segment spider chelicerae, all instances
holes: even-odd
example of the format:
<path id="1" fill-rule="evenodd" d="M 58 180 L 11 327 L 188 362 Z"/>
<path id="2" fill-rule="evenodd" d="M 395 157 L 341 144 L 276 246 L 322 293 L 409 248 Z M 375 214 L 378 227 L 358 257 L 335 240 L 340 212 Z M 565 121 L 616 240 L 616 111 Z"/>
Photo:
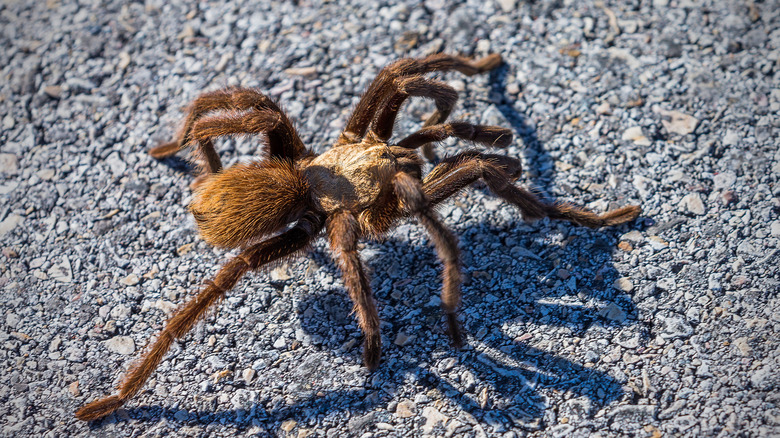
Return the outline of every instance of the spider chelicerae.
<path id="1" fill-rule="evenodd" d="M 196 157 L 204 172 L 193 182 L 194 196 L 189 207 L 204 241 L 221 248 L 242 250 L 226 263 L 195 297 L 178 309 L 140 360 L 130 369 L 117 394 L 86 405 L 76 412 L 77 419 L 96 420 L 113 412 L 141 390 L 174 341 L 183 335 L 248 272 L 303 251 L 324 229 L 364 334 L 363 361 L 370 370 L 379 366 L 381 353 L 380 321 L 368 278 L 357 251 L 360 238 L 380 238 L 402 219 L 415 217 L 427 232 L 443 266 L 441 300 L 452 345 L 461 347 L 463 338 L 456 313 L 461 299 L 461 267 L 457 239 L 435 214 L 434 206 L 480 179 L 495 194 L 516 206 L 527 221 L 547 217 L 590 227 L 611 226 L 629 222 L 641 214 L 640 206 L 629 206 L 598 215 L 570 204 L 543 202 L 531 192 L 513 184 L 522 172 L 519 159 L 469 150 L 440 161 L 426 176 L 422 174 L 423 160 L 416 150 L 421 149 L 425 158 L 433 158 L 432 144 L 453 137 L 485 146 L 506 147 L 512 142 L 512 131 L 503 127 L 476 125 L 464 121 L 446 122 L 457 100 L 457 92 L 447 84 L 424 76 L 431 72 L 455 70 L 470 76 L 491 70 L 503 61 L 496 53 L 475 61 L 457 56 L 438 54 L 418 59 L 403 59 L 384 67 L 365 92 L 333 147 L 319 156 L 305 147 L 288 117 L 271 99 L 255 89 L 239 88 L 224 89 L 203 94 L 193 102 L 178 140 L 150 150 L 152 157 L 166 158 L 191 145 L 196 146 Z M 220 137 L 263 133 L 267 138 L 267 158 L 224 168 L 212 142 Z M 404 102 L 411 97 L 432 98 L 437 108 L 420 130 L 396 142 L 390 142 L 396 118 Z"/>

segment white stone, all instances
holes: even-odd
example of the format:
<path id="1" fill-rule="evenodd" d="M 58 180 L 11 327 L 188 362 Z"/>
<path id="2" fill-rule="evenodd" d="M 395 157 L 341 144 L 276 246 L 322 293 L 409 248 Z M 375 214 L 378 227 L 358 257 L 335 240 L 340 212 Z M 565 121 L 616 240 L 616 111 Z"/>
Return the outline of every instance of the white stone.
<path id="1" fill-rule="evenodd" d="M 641 233 L 637 230 L 632 230 L 627 233 L 623 234 L 620 238 L 620 240 L 625 240 L 634 243 L 639 243 L 644 241 L 644 238 Z"/>
<path id="2" fill-rule="evenodd" d="M 653 109 L 663 117 L 662 122 L 665 129 L 670 133 L 685 135 L 692 133 L 698 125 L 699 120 L 689 115 L 676 111 L 667 111 L 657 107 Z"/>
<path id="3" fill-rule="evenodd" d="M 286 264 L 284 264 L 274 269 L 270 272 L 270 276 L 272 281 L 286 281 L 292 277 Z"/>
<path id="4" fill-rule="evenodd" d="M 120 354 L 127 355 L 132 354 L 135 350 L 135 345 L 134 341 L 131 337 L 125 336 L 116 336 L 108 340 L 104 341 L 104 344 L 109 351 Z"/>
<path id="5" fill-rule="evenodd" d="M 3 118 L 2 123 L 4 130 L 9 130 L 13 128 L 15 124 L 15 121 L 13 117 L 9 114 L 8 114 Z"/>
<path id="6" fill-rule="evenodd" d="M 770 228 L 770 233 L 771 235 L 776 237 L 780 237 L 780 220 L 776 220 L 771 223 Z"/>
<path id="7" fill-rule="evenodd" d="M 498 4 L 503 12 L 508 13 L 516 9 L 516 0 L 496 0 Z"/>
<path id="8" fill-rule="evenodd" d="M 48 276 L 58 281 L 65 283 L 70 283 L 72 280 L 72 269 L 70 261 L 67 257 L 63 257 L 60 263 L 51 266 L 47 272 Z"/>
<path id="9" fill-rule="evenodd" d="M 682 205 L 690 212 L 697 215 L 704 215 L 706 211 L 702 199 L 698 193 L 691 193 L 682 198 Z"/>
<path id="10" fill-rule="evenodd" d="M 615 281 L 613 286 L 617 289 L 621 290 L 625 292 L 630 292 L 634 289 L 634 285 L 629 277 L 623 277 L 621 278 L 620 278 Z"/>
<path id="11" fill-rule="evenodd" d="M 120 281 L 121 284 L 129 286 L 134 286 L 138 284 L 140 280 L 137 274 L 132 273 Z"/>
<path id="12" fill-rule="evenodd" d="M 178 305 L 166 300 L 158 299 L 152 306 L 163 311 L 166 315 L 170 316 L 178 307 Z"/>
<path id="13" fill-rule="evenodd" d="M 640 61 L 629 52 L 628 50 L 615 47 L 610 47 L 608 51 L 611 57 L 622 60 L 632 69 L 638 69 L 642 65 Z"/>
<path id="14" fill-rule="evenodd" d="M 736 181 L 736 175 L 732 172 L 724 172 L 718 174 L 713 177 L 713 183 L 716 190 L 726 189 L 731 187 Z"/>
<path id="15" fill-rule="evenodd" d="M 634 126 L 625 130 L 621 139 L 631 141 L 637 145 L 646 146 L 653 144 L 643 133 L 642 129 L 638 126 Z"/>
<path id="16" fill-rule="evenodd" d="M 105 161 L 108 166 L 109 166 L 110 170 L 114 176 L 119 176 L 123 175 L 127 168 L 127 166 L 120 156 L 119 152 L 114 152 L 108 156 Z"/>
<path id="17" fill-rule="evenodd" d="M 18 159 L 14 154 L 6 153 L 0 153 L 0 173 L 12 174 L 16 174 L 19 168 L 18 163 Z"/>
<path id="18" fill-rule="evenodd" d="M 414 416 L 416 412 L 416 404 L 409 400 L 403 400 L 397 404 L 395 411 L 395 415 L 400 418 L 408 418 Z"/>
<path id="19" fill-rule="evenodd" d="M 19 185 L 18 181 L 9 181 L 3 184 L 0 184 L 0 195 L 4 195 L 9 193 L 16 189 Z"/>
<path id="20" fill-rule="evenodd" d="M 12 230 L 17 226 L 23 222 L 23 217 L 15 214 L 9 214 L 0 224 L 0 237 L 6 234 Z"/>
<path id="21" fill-rule="evenodd" d="M 650 194 L 651 184 L 654 181 L 641 175 L 634 175 L 632 183 L 637 190 L 640 196 L 644 199 L 648 198 Z"/>
<path id="22" fill-rule="evenodd" d="M 48 181 L 53 179 L 56 173 L 54 169 L 43 169 L 36 172 L 37 176 L 43 180 Z"/>
<path id="23" fill-rule="evenodd" d="M 669 243 L 658 236 L 651 236 L 647 239 L 652 249 L 657 251 L 660 250 L 667 248 L 669 245 Z"/>
<path id="24" fill-rule="evenodd" d="M 449 418 L 444 415 L 433 406 L 426 406 L 422 412 L 423 417 L 426 419 L 426 423 L 423 425 L 422 430 L 423 434 L 430 434 L 433 430 L 436 425 L 441 422 L 445 425 Z"/>
<path id="25" fill-rule="evenodd" d="M 722 143 L 727 146 L 734 146 L 738 144 L 741 139 L 740 135 L 736 131 L 730 130 L 728 130 L 724 136 L 722 140 Z"/>

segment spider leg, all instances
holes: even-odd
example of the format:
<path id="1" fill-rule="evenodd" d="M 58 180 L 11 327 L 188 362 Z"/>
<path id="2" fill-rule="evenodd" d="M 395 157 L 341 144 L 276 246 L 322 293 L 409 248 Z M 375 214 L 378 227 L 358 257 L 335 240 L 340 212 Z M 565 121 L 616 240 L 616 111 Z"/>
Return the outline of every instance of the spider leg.
<path id="1" fill-rule="evenodd" d="M 232 111 L 226 114 L 215 115 L 201 118 L 193 126 L 191 130 L 191 137 L 200 143 L 224 136 L 232 135 L 253 134 L 265 133 L 269 140 L 269 155 L 274 158 L 287 159 L 293 161 L 298 157 L 294 144 L 290 141 L 293 135 L 297 136 L 284 121 L 284 115 L 278 112 L 264 109 L 246 112 Z"/>
<path id="2" fill-rule="evenodd" d="M 461 285 L 462 281 L 460 255 L 457 239 L 453 233 L 439 220 L 426 198 L 419 180 L 403 172 L 398 172 L 393 181 L 395 191 L 402 204 L 401 208 L 415 214 L 430 236 L 443 267 L 442 278 L 443 282 L 441 295 L 442 307 L 447 319 L 448 327 L 448 333 L 455 347 L 460 348 L 462 344 L 462 336 L 456 313 L 461 301 Z"/>
<path id="3" fill-rule="evenodd" d="M 174 341 L 189 332 L 198 320 L 202 318 L 210 307 L 222 299 L 228 290 L 232 289 L 243 275 L 266 264 L 291 255 L 304 249 L 323 227 L 323 219 L 313 214 L 308 214 L 298 221 L 297 225 L 286 232 L 250 247 L 224 265 L 213 279 L 198 295 L 183 306 L 167 323 L 155 342 L 139 362 L 130 369 L 124 381 L 119 387 L 119 394 L 95 401 L 80 408 L 75 414 L 78 419 L 85 421 L 97 420 L 112 413 L 124 404 L 126 400 L 138 393 L 162 360 Z"/>
<path id="4" fill-rule="evenodd" d="M 411 149 L 417 148 L 428 143 L 441 141 L 449 137 L 454 137 L 493 147 L 505 147 L 512 143 L 513 136 L 510 129 L 493 126 L 483 125 L 474 125 L 467 122 L 452 122 L 447 124 L 442 124 L 425 127 L 401 140 L 398 144 L 398 146 Z"/>
<path id="5" fill-rule="evenodd" d="M 380 140 L 385 142 L 391 137 L 393 128 L 399 111 L 403 103 L 410 97 L 425 97 L 432 98 L 436 105 L 436 111 L 426 122 L 425 126 L 436 124 L 448 117 L 454 107 L 458 97 L 457 92 L 450 86 L 442 82 L 428 79 L 422 76 L 405 77 L 399 78 L 392 82 L 395 89 L 386 101 L 374 120 L 371 129 Z"/>
<path id="6" fill-rule="evenodd" d="M 424 58 L 416 59 L 403 59 L 395 62 L 383 68 L 363 95 L 352 113 L 340 140 L 345 143 L 349 143 L 364 136 L 371 123 L 388 98 L 396 89 L 395 83 L 396 79 L 409 76 L 417 76 L 437 71 L 457 70 L 469 76 L 488 71 L 498 66 L 502 61 L 501 56 L 497 54 L 492 54 L 475 61 L 462 57 L 443 54 L 435 54 Z"/>
<path id="7" fill-rule="evenodd" d="M 357 314 L 358 323 L 364 334 L 364 363 L 366 367 L 373 370 L 378 366 L 381 356 L 381 341 L 378 312 L 373 298 L 369 280 L 364 270 L 357 251 L 357 245 L 360 232 L 360 227 L 358 221 L 350 212 L 340 211 L 330 217 L 327 226 L 331 248 L 342 272 L 345 285 L 354 304 L 354 310 Z"/>
<path id="8" fill-rule="evenodd" d="M 186 147 L 194 140 L 193 129 L 201 118 L 212 112 L 223 111 L 243 112 L 250 111 L 277 114 L 278 121 L 274 129 L 267 132 L 271 155 L 296 160 L 309 153 L 298 136 L 291 122 L 275 102 L 259 91 L 247 88 L 233 88 L 214 91 L 202 94 L 190 105 L 184 125 L 177 140 L 152 148 L 149 152 L 152 157 L 159 159 L 171 156 L 180 150 Z M 205 171 L 209 173 L 216 173 L 223 167 L 212 142 L 212 138 L 198 138 L 198 152 L 204 163 Z"/>
<path id="9" fill-rule="evenodd" d="M 544 202 L 528 190 L 515 186 L 512 182 L 519 175 L 520 167 L 519 161 L 506 157 L 484 154 L 472 150 L 444 160 L 423 180 L 423 191 L 432 204 L 438 203 L 479 179 L 483 179 L 492 192 L 518 207 L 526 219 L 532 220 L 547 217 L 553 219 L 566 220 L 572 223 L 593 228 L 618 225 L 634 220 L 641 212 L 640 206 L 627 206 L 598 215 L 583 208 L 564 202 L 548 203 Z"/>

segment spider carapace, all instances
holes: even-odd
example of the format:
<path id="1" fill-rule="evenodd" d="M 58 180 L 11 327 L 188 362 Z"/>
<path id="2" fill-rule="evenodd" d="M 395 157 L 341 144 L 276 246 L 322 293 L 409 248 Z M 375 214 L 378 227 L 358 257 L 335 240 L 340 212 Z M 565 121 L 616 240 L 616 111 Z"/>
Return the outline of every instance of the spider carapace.
<path id="1" fill-rule="evenodd" d="M 635 219 L 642 210 L 637 206 L 629 206 L 598 215 L 568 203 L 542 201 L 530 191 L 513 184 L 522 172 L 519 159 L 469 150 L 441 160 L 427 175 L 422 175 L 423 161 L 417 150 L 430 160 L 434 157 L 431 144 L 453 137 L 483 146 L 506 147 L 513 141 L 510 129 L 447 120 L 457 100 L 457 92 L 446 83 L 425 77 L 430 72 L 456 70 L 469 76 L 491 70 L 502 62 L 497 53 L 475 61 L 460 57 L 438 54 L 419 59 L 402 59 L 384 68 L 364 93 L 333 148 L 318 156 L 304 146 L 290 120 L 271 99 L 255 89 L 234 88 L 205 93 L 193 101 L 178 140 L 152 149 L 149 153 L 156 158 L 168 157 L 189 146 L 194 146 L 197 161 L 203 171 L 193 184 L 195 194 L 189 207 L 196 220 L 201 238 L 215 246 L 240 249 L 199 292 L 173 315 L 159 335 L 121 383 L 118 394 L 88 404 L 75 413 L 80 420 L 96 420 L 113 412 L 140 391 L 176 339 L 185 335 L 213 304 L 217 303 L 246 273 L 304 250 L 324 229 L 364 334 L 363 363 L 372 370 L 380 364 L 381 346 L 379 318 L 369 281 L 357 251 L 359 239 L 380 237 L 401 219 L 415 217 L 427 232 L 442 264 L 441 301 L 449 335 L 455 347 L 462 344 L 462 335 L 456 314 L 461 298 L 461 266 L 457 239 L 435 214 L 434 206 L 480 179 L 496 195 L 516 206 L 527 221 L 547 217 L 590 227 L 619 225 Z M 237 135 L 264 135 L 267 140 L 267 158 L 224 168 L 212 142 L 216 138 Z M 396 142 L 390 141 L 398 111 L 409 97 L 432 98 L 437 108 L 420 130 Z"/>

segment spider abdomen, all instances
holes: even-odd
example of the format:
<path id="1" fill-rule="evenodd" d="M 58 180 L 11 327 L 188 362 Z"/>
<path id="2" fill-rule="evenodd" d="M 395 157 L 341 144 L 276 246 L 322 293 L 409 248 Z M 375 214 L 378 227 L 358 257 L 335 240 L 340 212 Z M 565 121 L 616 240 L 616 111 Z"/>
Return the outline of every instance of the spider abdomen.
<path id="1" fill-rule="evenodd" d="M 216 246 L 230 248 L 236 247 L 277 231 L 286 225 L 300 218 L 306 208 L 309 196 L 309 185 L 291 161 L 272 159 L 243 164 L 237 164 L 210 176 L 201 185 L 194 194 L 194 198 L 189 207 L 197 223 L 201 237 L 207 242 Z"/>

